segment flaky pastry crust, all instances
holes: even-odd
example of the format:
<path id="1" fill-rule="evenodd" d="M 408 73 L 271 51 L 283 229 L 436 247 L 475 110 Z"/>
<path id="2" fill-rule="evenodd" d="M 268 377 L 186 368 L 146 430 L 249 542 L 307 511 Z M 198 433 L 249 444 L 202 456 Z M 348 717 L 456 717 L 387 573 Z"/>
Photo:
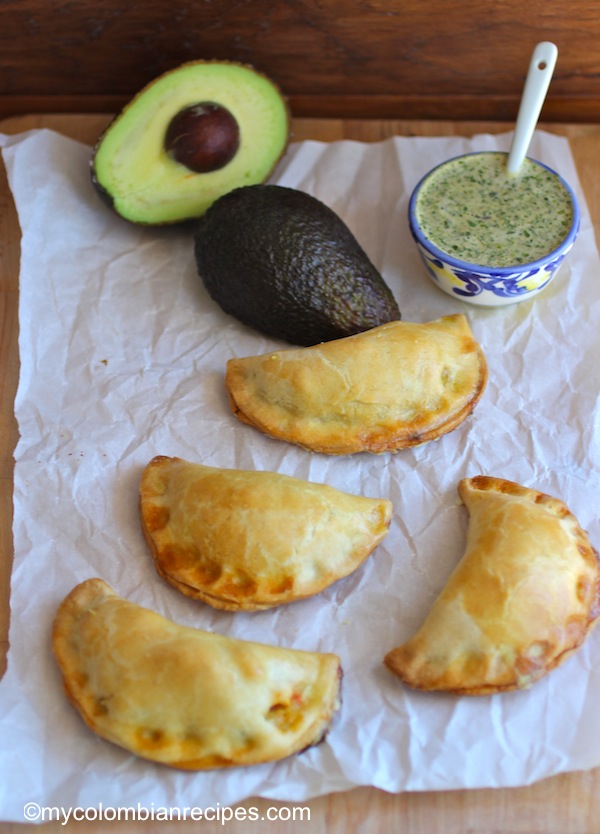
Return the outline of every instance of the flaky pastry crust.
<path id="1" fill-rule="evenodd" d="M 172 457 L 156 456 L 145 468 L 140 483 L 140 510 L 143 531 L 159 574 L 181 592 L 218 608 L 230 610 L 255 610 L 269 608 L 316 594 L 358 568 L 387 534 L 391 519 L 391 501 L 347 494 L 329 486 L 271 472 L 214 468 Z"/>
<path id="2" fill-rule="evenodd" d="M 471 412 L 481 397 L 487 381 L 487 365 L 483 352 L 475 340 L 465 315 L 456 314 L 423 324 L 400 321 L 388 323 L 359 334 L 310 347 L 277 351 L 259 356 L 232 359 L 228 361 L 225 380 L 232 412 L 241 420 L 269 436 L 295 444 L 312 451 L 334 455 L 368 452 L 373 453 L 393 452 L 436 439 L 460 425 Z"/>
<path id="3" fill-rule="evenodd" d="M 273 761 L 296 753 L 322 740 L 339 705 L 341 669 L 337 655 L 287 649 L 230 638 L 180 625 L 120 597 L 102 580 L 94 577 L 76 586 L 60 605 L 53 624 L 52 646 L 63 677 L 66 694 L 91 730 L 107 740 L 143 758 L 174 767 L 193 770 L 223 768 Z"/>
<path id="4" fill-rule="evenodd" d="M 573 514 L 561 500 L 509 481 L 493 477 L 481 476 L 461 480 L 458 491 L 470 514 L 466 551 L 421 626 L 410 639 L 387 654 L 384 663 L 407 684 L 421 690 L 440 690 L 471 695 L 484 695 L 528 687 L 557 666 L 581 646 L 600 614 L 600 575 L 598 555 Z"/>

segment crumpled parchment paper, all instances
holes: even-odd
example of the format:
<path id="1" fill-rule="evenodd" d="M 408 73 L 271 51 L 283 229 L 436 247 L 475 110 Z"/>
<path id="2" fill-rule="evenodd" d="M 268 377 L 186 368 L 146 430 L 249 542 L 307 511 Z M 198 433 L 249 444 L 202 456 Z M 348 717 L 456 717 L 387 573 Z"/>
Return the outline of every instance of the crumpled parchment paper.
<path id="1" fill-rule="evenodd" d="M 567 140 L 538 131 L 529 154 L 550 165 L 572 184 L 581 202 L 582 226 L 576 245 L 551 285 L 536 299 L 497 309 L 481 309 L 443 295 L 426 275 L 409 236 L 406 214 L 410 191 L 427 169 L 451 156 L 473 150 L 509 149 L 511 134 L 465 138 L 394 138 L 376 143 L 306 141 L 292 145 L 272 181 L 308 191 L 324 201 L 345 220 L 392 288 L 405 320 L 424 321 L 464 311 L 489 363 L 489 385 L 473 415 L 455 431 L 433 443 L 393 455 L 328 458 L 267 438 L 232 418 L 224 391 L 224 368 L 228 357 L 263 353 L 277 344 L 226 316 L 208 297 L 195 271 L 191 229 L 136 228 L 111 213 L 93 192 L 89 171 L 90 148 L 51 132 L 38 130 L 0 140 L 22 230 L 19 319 L 21 372 L 15 408 L 21 436 L 15 455 L 14 520 L 15 553 L 8 671 L 0 686 L 0 819 L 21 821 L 27 801 L 49 806 L 224 806 L 254 796 L 294 801 L 368 784 L 393 792 L 522 785 L 559 772 L 600 765 L 600 634 L 594 633 L 580 652 L 528 691 L 478 698 L 420 694 L 404 688 L 382 665 L 382 657 L 416 628 L 464 550 L 467 516 L 455 489 L 460 478 L 483 473 L 511 479 L 562 498 L 600 546 L 600 361 L 600 265 L 589 215 Z M 64 697 L 49 642 L 50 624 L 60 601 L 80 580 L 100 575 L 123 596 L 187 625 L 277 645 L 339 653 L 344 667 L 343 704 L 324 743 L 286 761 L 247 768 L 203 773 L 178 772 L 137 758 L 93 735 Z M 219 612 L 180 595 L 157 576 L 139 528 L 137 491 L 141 469 L 156 454 L 175 455 L 214 466 L 273 470 L 332 485 L 351 493 L 390 497 L 395 510 L 389 536 L 358 572 L 311 599 L 257 614 Z"/>

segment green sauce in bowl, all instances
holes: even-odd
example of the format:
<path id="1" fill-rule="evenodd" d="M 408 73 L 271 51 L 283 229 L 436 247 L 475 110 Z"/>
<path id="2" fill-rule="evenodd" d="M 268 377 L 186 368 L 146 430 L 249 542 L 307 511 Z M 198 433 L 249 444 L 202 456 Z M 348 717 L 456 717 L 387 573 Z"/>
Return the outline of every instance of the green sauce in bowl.
<path id="1" fill-rule="evenodd" d="M 556 249 L 568 234 L 573 222 L 573 205 L 571 196 L 557 175 L 533 160 L 525 159 L 517 173 L 511 176 L 506 170 L 506 153 L 485 152 L 465 155 L 438 166 L 421 185 L 415 207 L 415 216 L 423 235 L 438 249 L 459 260 L 483 266 L 504 267 L 520 265 L 536 261 Z"/>

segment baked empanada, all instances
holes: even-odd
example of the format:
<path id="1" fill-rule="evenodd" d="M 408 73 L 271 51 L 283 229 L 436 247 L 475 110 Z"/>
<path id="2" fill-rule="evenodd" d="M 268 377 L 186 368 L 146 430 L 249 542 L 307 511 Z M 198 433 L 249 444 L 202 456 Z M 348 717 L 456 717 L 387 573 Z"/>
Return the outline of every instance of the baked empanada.
<path id="1" fill-rule="evenodd" d="M 384 663 L 408 685 L 424 690 L 441 690 L 472 695 L 483 695 L 527 687 L 561 663 L 581 645 L 599 615 L 599 558 L 578 522 L 562 501 L 506 480 L 481 476 L 459 482 L 459 492 L 469 512 L 466 551 L 421 627 L 407 642 L 387 654 Z"/>
<path id="2" fill-rule="evenodd" d="M 275 351 L 265 355 L 228 360 L 226 372 L 226 384 L 232 411 L 241 420 L 268 435 L 300 446 L 312 451 L 335 455 L 363 452 L 379 453 L 399 450 L 433 440 L 457 427 L 471 412 L 482 395 L 487 379 L 487 365 L 481 348 L 475 341 L 465 315 L 457 314 L 422 324 L 400 321 L 388 323 L 359 334 L 305 348 Z"/>
<path id="3" fill-rule="evenodd" d="M 193 770 L 230 767 L 277 760 L 300 751 L 321 741 L 339 704 L 341 669 L 337 655 L 280 648 L 223 636 L 178 625 L 160 615 L 121 598 L 102 579 L 90 579 L 76 586 L 60 605 L 54 621 L 52 639 L 53 650 L 62 673 L 66 694 L 93 732 L 143 758 L 175 767 Z"/>
<path id="4" fill-rule="evenodd" d="M 315 594 L 357 569 L 385 536 L 390 525 L 392 506 L 389 500 L 350 495 L 331 487 L 272 472 L 213 468 L 176 458 L 158 456 L 149 463 L 143 472 L 140 488 L 140 508 L 143 530 L 159 573 L 181 592 L 218 608 L 233 610 L 265 609 Z"/>

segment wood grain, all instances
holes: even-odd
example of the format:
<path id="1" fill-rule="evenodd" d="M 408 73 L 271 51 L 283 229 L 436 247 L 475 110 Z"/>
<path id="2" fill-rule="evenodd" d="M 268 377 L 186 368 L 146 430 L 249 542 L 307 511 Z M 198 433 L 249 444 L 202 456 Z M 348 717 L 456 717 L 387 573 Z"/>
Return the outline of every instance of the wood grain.
<path id="1" fill-rule="evenodd" d="M 543 115 L 547 121 L 600 121 L 600 19 L 595 0 L 474 0 L 329 0 L 320 3 L 307 0 L 185 0 L 124 3 L 119 0 L 5 0 L 0 6 L 0 117 L 31 112 L 109 112 L 117 109 L 154 77 L 186 61 L 201 59 L 233 60 L 251 64 L 271 76 L 288 96 L 294 116 L 313 117 L 432 119 L 514 119 L 534 44 L 549 39 L 558 45 L 559 58 Z"/>
<path id="2" fill-rule="evenodd" d="M 391 834 L 588 834 L 600 830 L 600 770 L 560 775 L 529 786 L 512 789 L 416 793 L 393 795 L 368 787 L 321 797 L 305 803 L 283 803 L 253 798 L 239 804 L 241 814 L 255 808 L 261 817 L 271 808 L 280 808 L 290 818 L 274 822 L 241 820 L 222 825 L 220 821 L 203 821 L 201 829 L 205 834 L 227 831 L 233 834 L 262 834 L 269 829 L 280 834 L 307 832 L 314 834 L 368 834 L 382 831 Z M 9 581 L 12 546 L 11 528 L 12 454 L 17 437 L 12 405 L 18 378 L 18 292 L 19 226 L 3 169 L 0 165 L 0 549 L 0 637 L 6 650 Z M 511 125 L 496 123 L 314 119 L 295 119 L 293 126 L 295 139 L 378 141 L 392 135 L 466 135 L 507 130 Z M 600 126 L 543 124 L 542 128 L 568 136 L 598 237 L 600 226 Z M 11 134 L 38 127 L 47 127 L 92 145 L 112 115 L 108 114 L 84 115 L 55 114 L 20 117 L 0 121 L 0 132 Z M 57 820 L 42 826 L 0 822 L 0 834 L 24 834 L 40 830 L 47 834 L 78 831 L 82 834 L 154 834 L 158 825 L 150 821 L 110 823 L 95 820 L 78 822 L 71 820 L 66 826 Z M 162 822 L 160 831 L 187 834 L 198 830 L 198 821 Z M 304 818 L 291 819 L 295 806 L 303 808 Z"/>

